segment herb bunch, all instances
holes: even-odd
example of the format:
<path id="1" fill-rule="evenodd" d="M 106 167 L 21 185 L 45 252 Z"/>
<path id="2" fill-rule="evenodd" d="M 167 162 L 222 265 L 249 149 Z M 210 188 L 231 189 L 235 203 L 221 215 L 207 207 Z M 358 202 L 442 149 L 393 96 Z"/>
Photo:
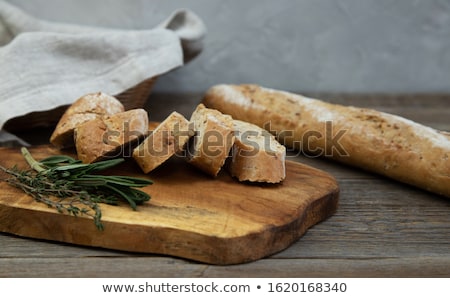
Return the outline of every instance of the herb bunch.
<path id="1" fill-rule="evenodd" d="M 22 190 L 36 200 L 61 212 L 76 216 L 83 214 L 93 218 L 96 227 L 100 230 L 104 229 L 101 219 L 101 210 L 98 203 L 105 203 L 115 205 L 122 199 L 129 203 L 130 207 L 135 211 L 138 205 L 150 199 L 150 195 L 137 189 L 152 184 L 151 180 L 127 176 L 113 175 L 102 175 L 96 173 L 115 166 L 123 162 L 123 158 L 114 159 L 86 164 L 69 156 L 61 155 L 52 156 L 37 162 L 26 148 L 21 148 L 22 154 L 32 170 L 21 170 L 15 167 L 8 169 L 0 166 L 0 170 L 10 175 L 6 180 L 10 184 Z"/>

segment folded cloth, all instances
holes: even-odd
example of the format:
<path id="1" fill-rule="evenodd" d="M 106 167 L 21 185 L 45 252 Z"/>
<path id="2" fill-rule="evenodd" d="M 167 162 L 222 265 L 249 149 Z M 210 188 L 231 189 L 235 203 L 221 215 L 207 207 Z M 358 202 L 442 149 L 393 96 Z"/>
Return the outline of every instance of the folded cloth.
<path id="1" fill-rule="evenodd" d="M 205 26 L 200 18 L 192 12 L 185 9 L 176 11 L 154 28 L 147 30 L 122 30 L 58 23 L 41 20 L 29 15 L 7 2 L 0 0 L 0 130 L 9 119 L 33 112 L 51 110 L 59 106 L 67 105 L 86 93 L 101 91 L 114 95 L 119 94 L 143 81 L 160 75 L 181 66 L 200 53 L 202 49 L 202 40 L 206 32 Z M 2 141 L 2 131 L 0 131 L 0 146 Z M 12 136 L 7 136 L 9 142 Z"/>

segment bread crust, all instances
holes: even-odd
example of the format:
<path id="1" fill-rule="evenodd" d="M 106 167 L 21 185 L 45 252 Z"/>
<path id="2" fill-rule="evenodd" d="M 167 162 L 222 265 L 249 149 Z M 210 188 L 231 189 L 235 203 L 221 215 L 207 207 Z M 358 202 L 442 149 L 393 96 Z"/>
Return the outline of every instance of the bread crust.
<path id="1" fill-rule="evenodd" d="M 278 139 L 288 147 L 299 149 L 306 154 L 320 154 L 335 160 L 384 175 L 391 178 L 416 186 L 435 193 L 450 197 L 450 137 L 448 133 L 439 131 L 398 116 L 369 109 L 333 104 L 295 94 L 254 85 L 216 85 L 208 90 L 202 100 L 205 105 L 231 115 L 236 119 L 247 121 L 266 128 L 270 125 L 270 130 L 278 134 Z M 339 144 L 344 151 L 336 149 L 333 139 L 340 132 Z M 316 138 L 304 138 L 312 132 L 315 134 Z"/>
<path id="2" fill-rule="evenodd" d="M 285 170 L 285 164 L 286 148 L 277 141 L 274 136 L 267 131 L 253 124 L 238 120 L 233 120 L 233 124 L 235 132 L 235 140 L 232 151 L 232 157 L 228 165 L 229 170 L 231 175 L 241 181 L 259 182 L 274 183 L 278 183 L 284 180 L 286 175 Z"/>
<path id="3" fill-rule="evenodd" d="M 208 109 L 203 104 L 199 104 L 191 116 L 190 120 L 194 127 L 195 135 L 190 140 L 186 153 L 188 162 L 210 175 L 216 177 L 223 166 L 229 154 L 234 141 L 234 137 L 233 120 L 231 116 L 222 113 L 214 109 Z"/>
<path id="4" fill-rule="evenodd" d="M 108 158 L 122 156 L 125 154 L 130 153 L 139 140 L 146 136 L 148 132 L 148 116 L 146 111 L 142 109 L 136 109 L 128 111 L 106 116 L 96 118 L 81 124 L 76 127 L 75 132 L 75 142 L 78 159 L 85 163 L 91 163 Z"/>
<path id="5" fill-rule="evenodd" d="M 90 93 L 83 96 L 78 99 L 68 108 L 60 119 L 50 138 L 50 143 L 59 148 L 66 148 L 74 146 L 74 131 L 76 127 L 86 122 L 100 117 L 104 115 L 110 115 L 122 112 L 124 111 L 124 107 L 120 101 L 113 97 L 102 92 L 98 92 L 96 93 Z"/>
<path id="6" fill-rule="evenodd" d="M 144 173 L 148 173 L 160 165 L 165 161 L 175 154 L 183 150 L 193 132 L 189 127 L 189 121 L 182 115 L 177 112 L 172 112 L 164 121 L 160 123 L 144 141 L 137 147 L 133 150 L 133 157 Z"/>

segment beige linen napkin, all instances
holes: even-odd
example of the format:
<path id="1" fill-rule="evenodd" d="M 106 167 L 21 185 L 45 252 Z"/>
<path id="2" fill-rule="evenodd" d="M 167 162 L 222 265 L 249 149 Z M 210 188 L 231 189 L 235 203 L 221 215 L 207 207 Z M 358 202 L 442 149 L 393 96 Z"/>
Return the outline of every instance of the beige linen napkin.
<path id="1" fill-rule="evenodd" d="M 145 80 L 161 75 L 182 65 L 200 53 L 202 49 L 202 39 L 207 31 L 201 19 L 189 10 L 177 10 L 158 26 L 148 30 L 122 30 L 82 26 L 44 21 L 33 17 L 7 2 L 0 0 L 0 129 L 10 119 L 36 111 L 45 111 L 69 104 L 86 93 L 101 91 L 114 95 L 119 94 Z M 0 130 L 0 143 L 13 141 L 15 137 Z"/>

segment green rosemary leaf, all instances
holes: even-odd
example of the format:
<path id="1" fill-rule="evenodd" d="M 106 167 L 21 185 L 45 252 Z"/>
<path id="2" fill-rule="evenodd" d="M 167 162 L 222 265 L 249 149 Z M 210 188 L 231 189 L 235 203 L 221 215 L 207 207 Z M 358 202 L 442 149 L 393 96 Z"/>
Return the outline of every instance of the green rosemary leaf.
<path id="1" fill-rule="evenodd" d="M 107 184 L 108 183 L 107 179 L 105 179 L 101 177 L 89 177 L 81 176 L 83 177 L 71 179 L 71 181 L 73 181 L 75 185 L 88 187 L 92 187 L 103 186 Z"/>
<path id="2" fill-rule="evenodd" d="M 137 205 L 132 196 L 130 196 L 130 195 L 125 188 L 122 188 L 118 186 L 106 185 L 105 188 L 107 188 L 113 192 L 120 196 L 127 201 L 132 209 L 135 210 L 137 209 Z"/>
<path id="3" fill-rule="evenodd" d="M 144 187 L 153 184 L 153 182 L 152 180 L 134 177 L 128 176 L 112 176 L 113 179 L 122 179 L 127 182 L 134 187 Z"/>
<path id="4" fill-rule="evenodd" d="M 123 163 L 125 160 L 122 158 L 117 158 L 115 159 L 101 161 L 90 164 L 92 167 L 90 170 L 90 172 L 95 172 L 105 170 L 118 165 L 119 164 Z"/>
<path id="5" fill-rule="evenodd" d="M 153 181 L 147 179 L 116 175 L 100 175 L 91 173 L 108 169 L 122 163 L 125 160 L 121 158 L 102 161 L 90 164 L 84 164 L 80 161 L 68 156 L 60 155 L 47 157 L 39 162 L 34 159 L 26 148 L 22 148 L 21 152 L 32 170 L 20 170 L 16 166 L 9 169 L 0 166 L 0 169 L 11 176 L 5 181 L 27 193 L 37 201 L 45 204 L 61 213 L 66 213 L 74 216 L 85 215 L 93 218 L 96 227 L 100 230 L 104 229 L 101 219 L 101 211 L 99 203 L 105 203 L 113 205 L 117 205 L 120 199 L 127 201 L 132 209 L 136 210 L 138 204 L 148 201 L 151 197 L 147 193 L 137 189 L 153 184 Z"/>
<path id="6" fill-rule="evenodd" d="M 111 196 L 108 197 L 104 196 L 92 196 L 91 200 L 94 202 L 99 203 L 103 203 L 111 205 L 118 205 L 119 201 L 117 197 Z"/>
<path id="7" fill-rule="evenodd" d="M 125 186 L 132 187 L 136 187 L 138 188 L 147 186 L 153 184 L 153 181 L 145 179 L 126 176 L 121 176 L 113 175 L 109 176 L 103 175 L 85 175 L 82 177 L 92 179 L 98 178 L 99 180 L 100 178 L 107 182 L 111 184 L 115 184 Z"/>
<path id="8" fill-rule="evenodd" d="M 56 171 L 63 172 L 63 171 L 74 172 L 76 171 L 82 173 L 91 170 L 92 166 L 91 164 L 72 164 L 68 165 L 64 165 L 56 167 L 51 169 L 52 171 Z"/>
<path id="9" fill-rule="evenodd" d="M 40 160 L 40 163 L 46 166 L 47 167 L 56 167 L 65 164 L 72 164 L 81 163 L 81 161 L 79 160 L 77 160 L 69 156 L 63 155 L 54 155 L 56 156 L 51 156 Z"/>
<path id="10" fill-rule="evenodd" d="M 138 189 L 137 189 L 132 188 L 128 190 L 131 192 L 135 202 L 138 204 L 140 204 L 151 199 L 151 196 L 148 194 Z"/>

